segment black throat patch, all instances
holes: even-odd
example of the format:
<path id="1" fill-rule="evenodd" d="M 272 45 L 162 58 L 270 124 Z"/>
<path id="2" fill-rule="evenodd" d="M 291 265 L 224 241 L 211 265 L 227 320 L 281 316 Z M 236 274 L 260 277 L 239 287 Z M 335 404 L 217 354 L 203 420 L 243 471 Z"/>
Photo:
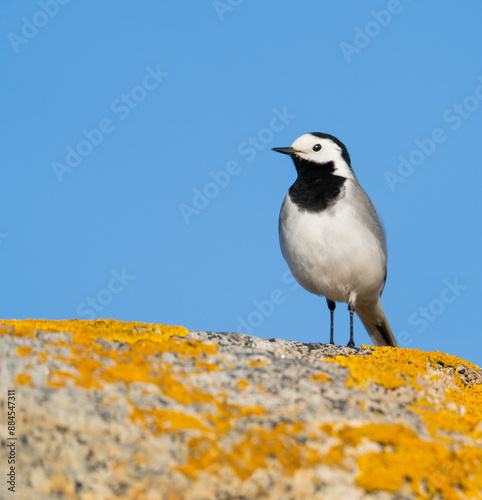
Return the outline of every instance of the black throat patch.
<path id="1" fill-rule="evenodd" d="M 334 174 L 334 163 L 330 162 L 322 164 L 310 162 L 295 157 L 293 158 L 298 174 L 298 178 L 289 190 L 291 200 L 297 205 L 299 209 L 311 212 L 320 212 L 326 209 L 333 203 L 343 194 L 346 178 Z"/>

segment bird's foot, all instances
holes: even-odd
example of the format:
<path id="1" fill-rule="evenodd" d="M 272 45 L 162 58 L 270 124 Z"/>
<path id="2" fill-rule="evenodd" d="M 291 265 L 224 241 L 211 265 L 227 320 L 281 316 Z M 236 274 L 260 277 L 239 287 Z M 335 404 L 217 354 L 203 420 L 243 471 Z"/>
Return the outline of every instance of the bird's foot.
<path id="1" fill-rule="evenodd" d="M 355 348 L 355 344 L 353 340 L 350 340 L 347 345 L 347 347 L 354 348 Z"/>

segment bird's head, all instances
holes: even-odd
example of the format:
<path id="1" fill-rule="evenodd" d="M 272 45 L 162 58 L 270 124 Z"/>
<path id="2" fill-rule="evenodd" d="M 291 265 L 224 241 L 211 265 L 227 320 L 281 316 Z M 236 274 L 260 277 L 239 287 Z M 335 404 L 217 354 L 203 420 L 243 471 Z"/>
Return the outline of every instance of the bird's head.
<path id="1" fill-rule="evenodd" d="M 303 135 L 296 139 L 290 147 L 272 148 L 275 151 L 291 156 L 299 173 L 308 168 L 312 169 L 318 166 L 321 168 L 329 166 L 331 172 L 337 175 L 348 178 L 353 178 L 354 174 L 351 167 L 350 158 L 347 150 L 343 143 L 335 137 L 328 134 L 314 132 Z"/>

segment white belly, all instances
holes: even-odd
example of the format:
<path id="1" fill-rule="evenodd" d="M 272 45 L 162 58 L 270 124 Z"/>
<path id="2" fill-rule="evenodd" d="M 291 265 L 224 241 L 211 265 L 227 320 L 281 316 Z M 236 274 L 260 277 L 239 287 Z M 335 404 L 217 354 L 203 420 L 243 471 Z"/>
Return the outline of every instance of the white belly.
<path id="1" fill-rule="evenodd" d="M 281 210 L 279 233 L 282 253 L 296 279 L 305 289 L 314 294 L 324 296 L 333 301 L 347 303 L 349 299 L 370 300 L 377 300 L 384 285 L 386 258 L 384 250 L 369 227 L 355 217 L 352 205 L 348 204 L 344 198 L 338 201 L 331 207 L 319 213 L 300 211 L 287 194 Z"/>

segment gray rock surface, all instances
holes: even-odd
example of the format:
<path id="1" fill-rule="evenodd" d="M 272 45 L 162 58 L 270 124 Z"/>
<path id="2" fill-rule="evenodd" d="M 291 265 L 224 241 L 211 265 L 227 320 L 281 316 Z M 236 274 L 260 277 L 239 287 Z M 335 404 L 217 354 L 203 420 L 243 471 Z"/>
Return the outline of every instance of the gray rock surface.
<path id="1" fill-rule="evenodd" d="M 482 494 L 482 429 L 479 418 L 482 376 L 477 367 L 456 358 L 401 349 L 352 349 L 345 347 L 264 339 L 231 333 L 189 332 L 188 337 L 171 337 L 153 345 L 151 340 L 118 342 L 101 337 L 83 342 L 68 332 L 34 331 L 32 336 L 17 336 L 15 328 L 7 326 L 0 337 L 0 370 L 1 376 L 0 423 L 5 430 L 7 389 L 16 389 L 17 472 L 16 493 L 12 498 L 45 500 L 58 499 L 161 499 L 165 500 L 198 499 L 365 499 L 466 498 L 470 488 Z M 10 498 L 3 483 L 0 498 Z M 465 483 L 459 481 L 459 474 L 466 474 Z M 8 444 L 2 434 L 2 450 Z"/>

